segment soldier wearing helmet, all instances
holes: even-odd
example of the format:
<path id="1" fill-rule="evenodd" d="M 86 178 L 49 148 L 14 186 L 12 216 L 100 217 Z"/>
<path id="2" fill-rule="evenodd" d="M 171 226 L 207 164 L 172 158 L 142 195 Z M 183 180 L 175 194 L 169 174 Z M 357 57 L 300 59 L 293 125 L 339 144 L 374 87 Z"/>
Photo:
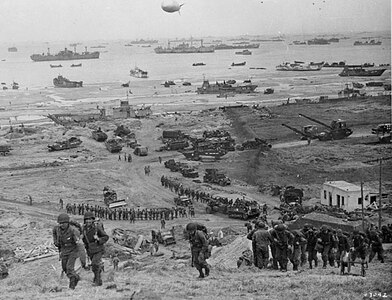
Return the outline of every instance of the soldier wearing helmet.
<path id="1" fill-rule="evenodd" d="M 343 258 L 350 249 L 350 245 L 349 244 L 348 239 L 343 233 L 342 229 L 338 229 L 337 232 L 337 240 L 338 238 L 337 247 L 337 251 L 336 256 L 338 268 L 340 265 L 343 260 Z"/>
<path id="2" fill-rule="evenodd" d="M 274 226 L 274 231 L 271 232 L 271 236 L 273 240 L 275 245 L 276 257 L 279 263 L 280 269 L 283 272 L 287 272 L 287 267 L 289 251 L 289 248 L 292 248 L 293 236 L 287 229 L 287 226 L 283 224 L 279 224 Z"/>
<path id="3" fill-rule="evenodd" d="M 271 236 L 267 230 L 265 224 L 260 221 L 256 223 L 256 228 L 257 228 L 252 237 L 252 243 L 254 254 L 254 260 L 255 266 L 261 269 L 263 268 L 267 268 L 269 259 L 269 247 L 272 241 Z"/>
<path id="4" fill-rule="evenodd" d="M 334 246 L 333 243 L 332 233 L 326 225 L 322 225 L 320 228 L 320 231 L 316 236 L 318 240 L 317 241 L 318 245 L 320 245 L 319 251 L 322 255 L 323 265 L 324 270 L 327 266 L 332 247 Z M 332 260 L 332 267 L 333 265 L 333 258 Z M 331 260 L 330 258 L 330 262 L 331 264 Z"/>
<path id="5" fill-rule="evenodd" d="M 189 236 L 189 240 L 191 245 L 192 259 L 193 264 L 199 272 L 199 278 L 204 278 L 205 276 L 209 276 L 210 270 L 209 266 L 206 260 L 208 252 L 208 243 L 205 232 L 197 229 L 198 228 L 196 223 L 187 223 L 186 230 Z M 203 274 L 203 268 L 206 271 Z"/>
<path id="6" fill-rule="evenodd" d="M 66 274 L 70 281 L 69 286 L 70 289 L 75 289 L 80 278 L 74 269 L 76 260 L 79 256 L 78 244 L 81 243 L 80 231 L 74 226 L 70 224 L 70 218 L 67 213 L 63 213 L 58 216 L 57 221 L 59 225 L 54 227 L 53 232 L 53 237 L 55 246 L 59 248 L 62 268 Z"/>
<path id="7" fill-rule="evenodd" d="M 91 262 L 91 267 L 94 274 L 94 278 L 93 281 L 95 286 L 101 286 L 102 284 L 101 274 L 102 270 L 102 257 L 104 253 L 104 244 L 108 241 L 109 237 L 104 230 L 103 226 L 95 221 L 95 217 L 93 212 L 87 211 L 84 215 L 83 240 L 87 253 L 90 258 Z"/>

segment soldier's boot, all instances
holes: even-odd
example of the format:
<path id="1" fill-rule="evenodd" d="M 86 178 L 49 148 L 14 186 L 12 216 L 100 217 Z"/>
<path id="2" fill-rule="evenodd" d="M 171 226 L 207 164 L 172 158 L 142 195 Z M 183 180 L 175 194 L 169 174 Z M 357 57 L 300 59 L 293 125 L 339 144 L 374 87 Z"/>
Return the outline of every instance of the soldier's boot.
<path id="1" fill-rule="evenodd" d="M 312 266 L 312 261 L 309 261 L 309 269 L 310 269 L 314 268 Z"/>
<path id="2" fill-rule="evenodd" d="M 103 271 L 99 270 L 98 271 L 97 273 L 96 286 L 102 286 L 102 282 L 101 273 Z"/>
<path id="3" fill-rule="evenodd" d="M 205 275 L 206 277 L 209 276 L 210 270 L 208 266 L 206 267 L 205 268 Z"/>
<path id="4" fill-rule="evenodd" d="M 298 264 L 293 264 L 293 271 L 298 271 Z"/>
<path id="5" fill-rule="evenodd" d="M 318 265 L 318 260 L 315 260 L 315 267 L 319 266 Z"/>
<path id="6" fill-rule="evenodd" d="M 327 267 L 327 263 L 325 260 L 323 263 L 323 267 L 321 268 L 326 269 Z"/>
<path id="7" fill-rule="evenodd" d="M 199 270 L 198 268 L 199 273 L 199 277 L 197 278 L 204 278 L 205 276 L 201 267 Z"/>
<path id="8" fill-rule="evenodd" d="M 71 276 L 70 281 L 69 288 L 71 289 L 75 289 L 76 286 L 80 279 L 79 275 L 76 275 L 72 277 Z"/>

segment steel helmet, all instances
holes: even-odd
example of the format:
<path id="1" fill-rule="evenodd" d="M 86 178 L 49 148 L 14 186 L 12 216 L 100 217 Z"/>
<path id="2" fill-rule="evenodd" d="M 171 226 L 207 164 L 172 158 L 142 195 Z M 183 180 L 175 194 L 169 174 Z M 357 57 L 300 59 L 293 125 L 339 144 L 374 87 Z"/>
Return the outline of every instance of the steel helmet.
<path id="1" fill-rule="evenodd" d="M 188 223 L 186 226 L 186 230 L 189 231 L 193 231 L 197 230 L 197 225 L 194 223 Z"/>
<path id="2" fill-rule="evenodd" d="M 259 221 L 256 223 L 256 227 L 260 229 L 261 229 L 265 228 L 265 224 L 263 222 Z"/>
<path id="3" fill-rule="evenodd" d="M 95 217 L 93 213 L 94 212 L 89 211 L 85 213 L 84 216 L 84 220 L 91 219 L 95 219 Z"/>
<path id="4" fill-rule="evenodd" d="M 63 213 L 59 215 L 58 218 L 57 222 L 60 223 L 68 223 L 70 221 L 70 217 L 67 215 L 69 214 Z"/>
<path id="5" fill-rule="evenodd" d="M 280 224 L 276 226 L 276 230 L 281 232 L 285 230 L 286 228 L 287 227 L 283 224 Z"/>

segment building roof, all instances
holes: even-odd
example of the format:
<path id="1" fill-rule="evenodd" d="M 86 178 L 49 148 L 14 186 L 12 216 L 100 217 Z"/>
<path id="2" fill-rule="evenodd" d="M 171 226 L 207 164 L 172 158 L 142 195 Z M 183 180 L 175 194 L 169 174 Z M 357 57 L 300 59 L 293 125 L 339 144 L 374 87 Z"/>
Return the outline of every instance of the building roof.
<path id="1" fill-rule="evenodd" d="M 328 181 L 323 184 L 325 185 L 340 189 L 348 192 L 359 191 L 361 190 L 361 187 L 357 185 L 344 181 Z M 365 191 L 369 191 L 369 188 L 363 187 L 364 192 Z"/>
<path id="2" fill-rule="evenodd" d="M 339 218 L 326 214 L 315 212 L 311 213 L 307 214 L 296 220 L 292 223 L 288 225 L 290 230 L 302 228 L 306 223 L 310 224 L 315 227 L 319 228 L 323 225 L 327 225 L 332 227 L 334 229 L 341 229 L 344 231 L 350 232 L 354 229 L 362 229 L 362 220 L 354 221 L 348 221 L 345 219 Z"/>

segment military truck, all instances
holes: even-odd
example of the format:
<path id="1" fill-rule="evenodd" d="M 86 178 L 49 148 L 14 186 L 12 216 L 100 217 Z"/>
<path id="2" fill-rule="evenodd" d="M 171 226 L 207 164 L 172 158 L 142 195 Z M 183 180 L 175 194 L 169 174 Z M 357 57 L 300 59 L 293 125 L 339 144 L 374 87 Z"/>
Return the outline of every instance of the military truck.
<path id="1" fill-rule="evenodd" d="M 191 178 L 195 178 L 199 177 L 199 174 L 194 168 L 190 167 L 184 167 L 186 168 L 181 168 L 181 173 L 184 177 Z"/>
<path id="2" fill-rule="evenodd" d="M 183 195 L 184 196 L 179 196 L 174 198 L 174 203 L 178 206 L 188 207 L 189 206 L 193 204 L 191 199 L 187 196 Z"/>
<path id="3" fill-rule="evenodd" d="M 174 236 L 172 231 L 168 230 L 160 230 L 158 231 L 152 230 L 152 241 L 159 241 L 157 242 L 166 246 L 173 244 L 176 244 L 175 236 Z"/>
<path id="4" fill-rule="evenodd" d="M 283 188 L 280 193 L 280 199 L 282 203 L 288 204 L 293 203 L 297 203 L 300 205 L 302 205 L 302 199 L 304 195 L 303 190 L 301 189 L 296 188 L 293 186 L 287 186 Z"/>
<path id="5" fill-rule="evenodd" d="M 206 213 L 211 214 L 216 213 L 220 213 L 227 214 L 227 204 L 224 203 L 218 200 L 211 198 L 210 197 L 207 203 L 206 212 Z"/>
<path id="6" fill-rule="evenodd" d="M 255 218 L 259 216 L 261 212 L 261 210 L 259 204 L 255 201 L 250 201 L 246 200 L 243 205 L 236 205 L 228 206 L 227 211 L 229 218 L 239 218 L 245 220 L 249 219 L 250 218 Z"/>
<path id="7" fill-rule="evenodd" d="M 203 177 L 203 182 L 210 183 L 218 184 L 221 186 L 226 186 L 231 184 L 231 180 L 222 173 L 221 173 L 216 169 L 206 169 L 206 172 L 204 176 Z"/>
<path id="8" fill-rule="evenodd" d="M 5 156 L 10 153 L 11 149 L 12 150 L 10 146 L 8 145 L 0 145 L 0 154 L 4 156 Z"/>

